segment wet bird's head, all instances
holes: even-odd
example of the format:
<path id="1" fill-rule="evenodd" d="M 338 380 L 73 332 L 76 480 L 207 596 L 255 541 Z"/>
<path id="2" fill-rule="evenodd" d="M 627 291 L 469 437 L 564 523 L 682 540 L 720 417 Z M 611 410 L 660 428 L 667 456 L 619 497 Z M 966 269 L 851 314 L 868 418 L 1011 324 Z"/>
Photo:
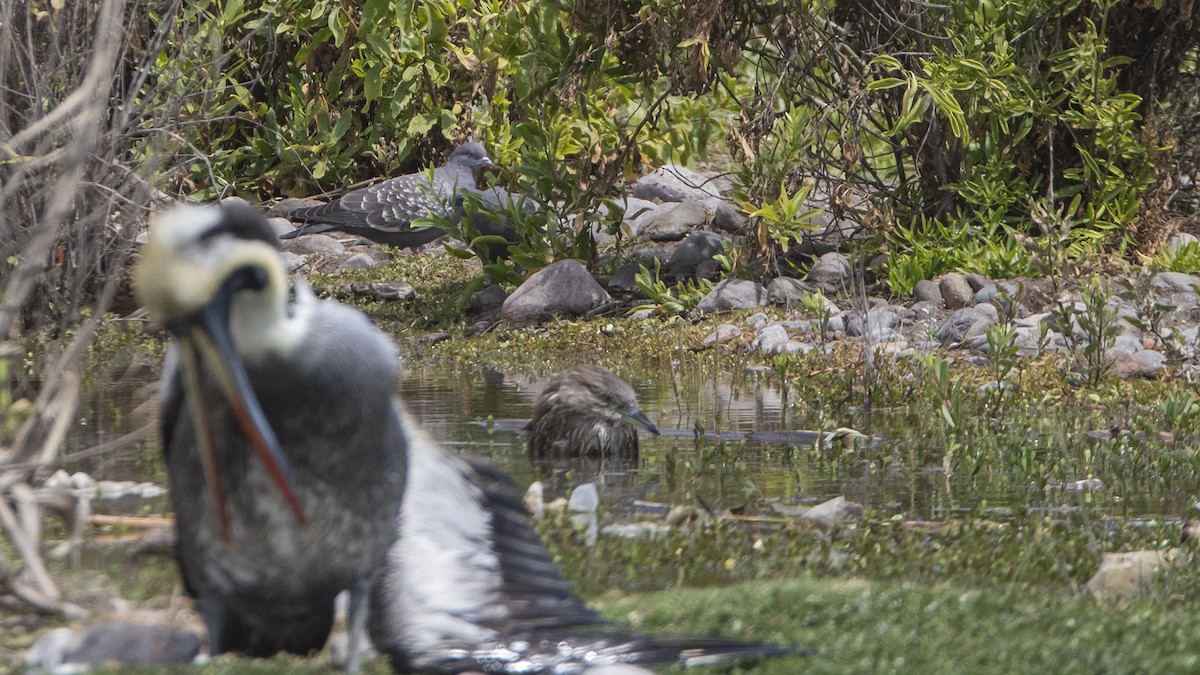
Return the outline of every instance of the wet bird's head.
<path id="1" fill-rule="evenodd" d="M 584 416 L 599 416 L 614 424 L 624 423 L 641 427 L 656 435 L 660 433 L 657 427 L 637 406 L 636 394 L 628 383 L 604 368 L 592 365 L 572 367 L 556 375 L 543 392 L 536 407 L 555 407 L 562 413 Z"/>
<path id="2" fill-rule="evenodd" d="M 225 508 L 208 419 L 207 404 L 202 397 L 201 372 L 208 371 L 237 419 L 241 429 L 266 466 L 300 522 L 304 515 L 295 496 L 288 464 L 250 384 L 244 363 L 257 362 L 269 354 L 286 356 L 296 349 L 303 337 L 304 312 L 289 311 L 287 279 L 277 249 L 276 238 L 262 214 L 249 205 L 236 203 L 210 206 L 180 206 L 156 216 L 134 276 L 135 291 L 153 320 L 165 326 L 178 341 L 181 375 L 194 420 L 207 478 L 219 511 Z M 311 300 L 311 293 L 304 289 L 297 293 L 300 307 Z M 227 535 L 227 518 L 221 514 L 222 528 Z"/>

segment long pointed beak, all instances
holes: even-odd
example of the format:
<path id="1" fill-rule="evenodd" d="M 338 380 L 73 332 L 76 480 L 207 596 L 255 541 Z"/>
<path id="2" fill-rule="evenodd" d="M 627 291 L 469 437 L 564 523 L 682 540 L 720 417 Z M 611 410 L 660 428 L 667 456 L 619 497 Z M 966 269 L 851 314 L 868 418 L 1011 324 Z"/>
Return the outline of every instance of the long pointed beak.
<path id="1" fill-rule="evenodd" d="M 234 346 L 229 326 L 229 314 L 232 291 L 222 286 L 214 300 L 204 307 L 186 337 L 182 336 L 186 377 L 186 364 L 191 360 L 195 381 L 189 386 L 189 399 L 193 401 L 192 412 L 201 446 L 206 476 L 216 504 L 223 537 L 228 540 L 228 523 L 223 482 L 216 467 L 215 448 L 213 444 L 207 413 L 196 408 L 203 408 L 199 395 L 198 360 L 202 360 L 209 369 L 248 439 L 299 524 L 305 523 L 304 511 L 294 489 L 295 482 L 287 459 L 250 385 L 247 374 Z M 185 354 L 193 349 L 190 359 Z"/>
<path id="2" fill-rule="evenodd" d="M 621 411 L 624 418 L 643 428 L 651 433 L 655 435 L 660 435 L 660 431 L 651 419 L 643 413 L 640 409 L 633 405 L 630 406 Z"/>

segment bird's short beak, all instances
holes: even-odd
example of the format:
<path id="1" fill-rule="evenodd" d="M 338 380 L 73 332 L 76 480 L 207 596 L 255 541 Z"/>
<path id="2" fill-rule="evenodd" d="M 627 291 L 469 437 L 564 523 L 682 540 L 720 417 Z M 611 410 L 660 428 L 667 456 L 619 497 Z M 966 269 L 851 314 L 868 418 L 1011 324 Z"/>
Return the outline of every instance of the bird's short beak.
<path id="1" fill-rule="evenodd" d="M 660 435 L 660 431 L 654 423 L 640 409 L 632 405 L 621 412 L 625 418 L 655 435 Z"/>
<path id="2" fill-rule="evenodd" d="M 216 467 L 216 456 L 206 411 L 200 393 L 199 365 L 201 361 L 208 367 L 245 434 L 299 523 L 305 523 L 303 508 L 295 492 L 290 466 L 269 423 L 251 387 L 243 365 L 234 345 L 229 323 L 233 295 L 244 286 L 244 275 L 236 271 L 218 289 L 211 300 L 192 317 L 171 322 L 170 329 L 181 341 L 181 365 L 199 441 L 207 481 L 212 492 L 224 538 L 228 539 L 229 529 L 223 482 Z"/>

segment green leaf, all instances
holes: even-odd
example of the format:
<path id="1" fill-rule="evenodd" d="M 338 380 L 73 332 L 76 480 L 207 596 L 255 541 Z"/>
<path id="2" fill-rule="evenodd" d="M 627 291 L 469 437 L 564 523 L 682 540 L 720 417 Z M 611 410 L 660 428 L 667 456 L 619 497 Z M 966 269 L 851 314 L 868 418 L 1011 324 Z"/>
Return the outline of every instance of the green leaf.
<path id="1" fill-rule="evenodd" d="M 335 5 L 330 13 L 328 17 L 328 26 L 333 37 L 335 46 L 341 46 L 346 36 L 346 25 L 341 20 L 341 14 L 340 7 Z"/>
<path id="2" fill-rule="evenodd" d="M 875 80 L 868 83 L 866 88 L 870 91 L 876 91 L 889 89 L 904 85 L 907 81 L 899 78 L 889 77 Z"/>
<path id="3" fill-rule="evenodd" d="M 329 143 L 335 143 L 341 139 L 349 128 L 354 116 L 348 111 L 343 111 L 329 135 Z"/>
<path id="4" fill-rule="evenodd" d="M 374 63 L 367 71 L 363 79 L 363 86 L 364 96 L 367 103 L 373 102 L 381 96 L 382 92 L 382 64 Z"/>

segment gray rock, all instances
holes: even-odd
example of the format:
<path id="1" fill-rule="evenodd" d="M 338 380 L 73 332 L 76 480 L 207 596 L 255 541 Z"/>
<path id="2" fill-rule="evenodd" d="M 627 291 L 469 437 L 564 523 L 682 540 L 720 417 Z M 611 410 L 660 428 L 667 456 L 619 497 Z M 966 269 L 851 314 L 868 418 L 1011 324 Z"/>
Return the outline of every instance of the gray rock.
<path id="1" fill-rule="evenodd" d="M 921 280 L 917 282 L 914 291 L 914 299 L 918 302 L 928 302 L 933 304 L 937 307 L 942 307 L 944 302 L 939 283 L 929 280 Z"/>
<path id="2" fill-rule="evenodd" d="M 629 197 L 627 201 L 627 208 L 623 224 L 628 230 L 631 236 L 642 236 L 645 226 L 655 218 L 673 206 L 673 202 L 662 205 L 648 201 Z"/>
<path id="3" fill-rule="evenodd" d="M 1141 339 L 1131 333 L 1125 332 L 1116 336 L 1111 347 L 1109 349 L 1113 351 L 1118 351 L 1133 354 L 1144 349 Z"/>
<path id="4" fill-rule="evenodd" d="M 631 261 L 644 265 L 651 270 L 655 269 L 656 262 L 665 266 L 678 244 L 661 244 L 659 245 L 650 245 L 643 247 L 639 247 L 630 251 L 630 257 Z"/>
<path id="5" fill-rule="evenodd" d="M 810 256 L 817 255 L 823 255 L 840 251 L 845 245 L 863 231 L 862 225 L 855 220 L 844 218 L 839 219 L 826 214 L 813 218 L 815 228 L 804 232 L 800 243 L 795 250 L 799 253 Z"/>
<path id="6" fill-rule="evenodd" d="M 977 292 L 992 282 L 982 275 L 977 273 L 970 273 L 964 276 L 973 292 Z"/>
<path id="7" fill-rule="evenodd" d="M 763 312 L 758 312 L 747 317 L 745 321 L 748 326 L 754 330 L 758 331 L 765 327 L 769 322 L 769 317 Z"/>
<path id="8" fill-rule="evenodd" d="M 948 273 L 942 277 L 938 284 L 945 307 L 954 310 L 966 307 L 974 301 L 974 292 L 965 276 L 958 273 Z"/>
<path id="9" fill-rule="evenodd" d="M 734 182 L 731 174 L 726 171 L 709 171 L 700 173 L 706 180 L 704 187 L 707 193 L 715 190 L 723 200 L 727 200 L 732 199 L 734 192 Z"/>
<path id="10" fill-rule="evenodd" d="M 846 334 L 853 337 L 862 337 L 868 335 L 875 337 L 881 337 L 885 335 L 884 331 L 900 324 L 900 318 L 888 307 L 870 309 L 865 316 L 860 312 L 854 312 L 850 314 L 845 323 Z"/>
<path id="11" fill-rule="evenodd" d="M 1093 595 L 1107 600 L 1132 597 L 1143 593 L 1150 582 L 1156 577 L 1162 577 L 1190 565 L 1191 556 L 1177 547 L 1165 550 L 1159 549 L 1109 553 L 1103 553 L 1099 567 L 1096 572 L 1086 585 L 1087 590 Z"/>
<path id="12" fill-rule="evenodd" d="M 999 323 L 999 313 L 996 307 L 990 304 L 976 305 L 974 309 L 986 317 L 994 323 Z"/>
<path id="13" fill-rule="evenodd" d="M 334 237 L 323 234 L 312 234 L 284 241 L 283 250 L 302 255 L 318 255 L 328 257 L 339 257 L 345 255 L 345 247 Z"/>
<path id="14" fill-rule="evenodd" d="M 766 304 L 767 296 L 766 290 L 762 285 L 752 281 L 737 279 L 728 279 L 715 286 L 711 292 L 698 302 L 697 309 L 703 313 L 710 313 L 740 309 L 748 309 Z"/>
<path id="15" fill-rule="evenodd" d="M 676 248 L 668 260 L 667 267 L 671 273 L 681 277 L 695 275 L 699 266 L 704 263 L 712 260 L 714 256 L 722 253 L 728 240 L 721 235 L 714 232 L 705 231 L 691 232 Z M 696 202 L 683 202 L 677 210 L 687 204 Z"/>
<path id="16" fill-rule="evenodd" d="M 307 264 L 307 259 L 303 256 L 290 251 L 282 251 L 280 255 L 286 273 L 290 274 L 303 267 Z"/>
<path id="17" fill-rule="evenodd" d="M 827 190 L 818 185 L 810 193 L 805 203 L 806 207 L 821 209 L 820 213 L 811 218 L 812 229 L 804 233 L 802 240 L 795 249 L 798 253 L 809 256 L 818 256 L 842 250 L 846 243 L 862 235 L 865 231 L 858 217 L 858 211 L 868 206 L 865 200 L 854 196 L 848 198 L 840 210 L 836 208 Z"/>
<path id="18" fill-rule="evenodd" d="M 923 300 L 916 302 L 909 308 L 912 313 L 915 320 L 926 320 L 931 319 L 940 315 L 943 305 L 940 296 L 940 290 L 938 290 L 938 300 L 934 301 Z M 935 289 L 937 284 L 934 284 Z"/>
<path id="19" fill-rule="evenodd" d="M 1155 363 L 1155 359 L 1149 358 L 1143 360 L 1135 354 L 1110 350 L 1106 354 L 1106 358 L 1109 364 L 1109 374 L 1120 379 L 1129 379 L 1137 377 L 1151 379 L 1155 378 L 1161 368 L 1162 362 Z"/>
<path id="20" fill-rule="evenodd" d="M 819 258 L 810 270 L 806 278 L 807 281 L 827 291 L 838 291 L 849 287 L 852 279 L 853 270 L 848 260 L 839 253 L 831 252 L 823 255 Z"/>
<path id="21" fill-rule="evenodd" d="M 1188 274 L 1171 272 L 1161 272 L 1155 276 L 1152 283 L 1154 287 L 1167 290 L 1174 292 L 1179 292 L 1196 293 L 1195 287 L 1200 286 L 1200 277 Z"/>
<path id="22" fill-rule="evenodd" d="M 641 199 L 671 202 L 680 202 L 686 199 L 692 199 L 703 202 L 721 197 L 719 186 L 712 178 L 682 167 L 668 165 L 657 169 L 651 173 L 643 176 L 634 184 L 632 191 L 633 196 Z"/>
<path id="23" fill-rule="evenodd" d="M 337 272 L 343 272 L 352 270 L 369 269 L 378 265 L 378 263 L 373 257 L 366 253 L 357 253 L 349 258 L 337 267 Z"/>
<path id="24" fill-rule="evenodd" d="M 286 216 L 292 212 L 301 208 L 306 208 L 323 205 L 325 203 L 319 200 L 308 198 L 287 198 L 270 205 L 265 215 L 269 218 L 280 218 L 286 220 Z M 293 227 L 288 220 L 290 230 Z"/>
<path id="25" fill-rule="evenodd" d="M 760 330 L 750 345 L 750 350 L 767 354 L 777 354 L 780 347 L 790 339 L 786 331 L 783 327 L 776 324 L 772 324 Z"/>
<path id="26" fill-rule="evenodd" d="M 718 230 L 733 234 L 737 234 L 745 231 L 749 224 L 748 218 L 735 207 L 727 202 L 721 202 L 716 206 L 712 221 L 712 226 Z"/>
<path id="27" fill-rule="evenodd" d="M 721 263 L 713 259 L 703 261 L 696 266 L 694 274 L 695 277 L 705 279 L 712 281 L 717 281 L 721 279 L 723 269 Z"/>
<path id="28" fill-rule="evenodd" d="M 1181 232 L 1177 232 L 1167 239 L 1163 247 L 1164 252 L 1173 252 L 1184 247 L 1197 244 L 1200 240 L 1196 236 L 1189 233 Z"/>
<path id="29" fill-rule="evenodd" d="M 791 277 L 778 277 L 769 282 L 767 288 L 769 301 L 774 304 L 789 306 L 799 305 L 805 297 L 819 290 L 816 286 Z"/>
<path id="30" fill-rule="evenodd" d="M 630 321 L 643 321 L 654 317 L 655 313 L 654 309 L 641 309 L 629 314 L 628 319 Z"/>
<path id="31" fill-rule="evenodd" d="M 962 342 L 984 334 L 988 328 L 996 323 L 996 319 L 990 316 L 984 311 L 975 307 L 969 307 L 960 309 L 951 314 L 942 325 L 938 328 L 936 336 L 941 343 L 945 344 Z M 984 305 L 983 307 L 990 307 L 990 305 Z"/>
<path id="32" fill-rule="evenodd" d="M 293 230 L 295 226 L 287 218 L 281 217 L 271 217 L 266 220 L 268 224 L 277 236 Z"/>
<path id="33" fill-rule="evenodd" d="M 581 315 L 611 301 L 611 297 L 592 276 L 579 260 L 568 259 L 555 262 L 532 275 L 505 300 L 500 311 L 509 318 L 528 320 L 556 314 Z"/>
<path id="34" fill-rule="evenodd" d="M 623 222 L 628 224 L 660 208 L 657 203 L 632 197 L 624 197 L 611 200 L 616 209 L 620 209 Z M 596 210 L 607 220 L 611 219 L 614 209 L 610 207 L 609 200 L 604 200 Z"/>
<path id="35" fill-rule="evenodd" d="M 807 354 L 816 348 L 811 344 L 790 339 L 781 344 L 771 353 L 776 354 Z"/>
<path id="36" fill-rule="evenodd" d="M 1165 355 L 1155 350 L 1145 349 L 1133 354 L 1134 358 L 1156 374 L 1164 368 L 1167 360 Z"/>
<path id="37" fill-rule="evenodd" d="M 415 289 L 405 281 L 389 281 L 387 282 L 377 282 L 362 284 L 357 283 L 349 285 L 349 290 L 352 295 L 368 297 L 375 300 L 386 301 L 409 301 L 415 298 Z"/>
<path id="38" fill-rule="evenodd" d="M 742 329 L 732 324 L 721 324 L 716 327 L 714 331 L 704 338 L 702 342 L 703 346 L 710 346 L 727 342 L 733 340 L 740 339 L 742 335 Z"/>
<path id="39" fill-rule="evenodd" d="M 1010 297 L 1015 297 L 1019 291 L 1019 286 L 1011 282 L 994 282 L 989 283 L 978 290 L 975 294 L 974 299 L 976 303 L 992 303 L 998 293 L 1002 291 Z"/>
<path id="40" fill-rule="evenodd" d="M 507 294 L 501 286 L 495 285 L 491 285 L 480 290 L 471 296 L 468 301 L 468 311 L 473 314 L 480 314 L 499 310 L 507 297 Z"/>
<path id="41" fill-rule="evenodd" d="M 654 241 L 676 241 L 684 238 L 690 232 L 704 225 L 707 217 L 704 205 L 694 200 L 687 200 L 679 203 L 673 208 L 660 212 L 652 219 L 640 228 L 639 234 L 643 235 Z"/>
<path id="42" fill-rule="evenodd" d="M 610 290 L 623 293 L 632 293 L 641 295 L 641 291 L 636 282 L 635 278 L 642 266 L 639 262 L 628 262 L 618 267 L 609 279 L 607 285 Z"/>
<path id="43" fill-rule="evenodd" d="M 417 342 L 421 344 L 431 345 L 450 340 L 452 336 L 448 332 L 437 332 L 425 333 L 417 338 Z"/>
<path id="44" fill-rule="evenodd" d="M 39 639 L 26 654 L 25 663 L 31 669 L 41 668 L 50 671 L 68 666 L 97 666 L 109 661 L 124 666 L 159 666 L 191 663 L 199 652 L 201 644 L 200 636 L 192 632 L 169 627 L 120 622 L 110 622 L 95 625 L 78 631 L 62 628 L 51 631 Z"/>

